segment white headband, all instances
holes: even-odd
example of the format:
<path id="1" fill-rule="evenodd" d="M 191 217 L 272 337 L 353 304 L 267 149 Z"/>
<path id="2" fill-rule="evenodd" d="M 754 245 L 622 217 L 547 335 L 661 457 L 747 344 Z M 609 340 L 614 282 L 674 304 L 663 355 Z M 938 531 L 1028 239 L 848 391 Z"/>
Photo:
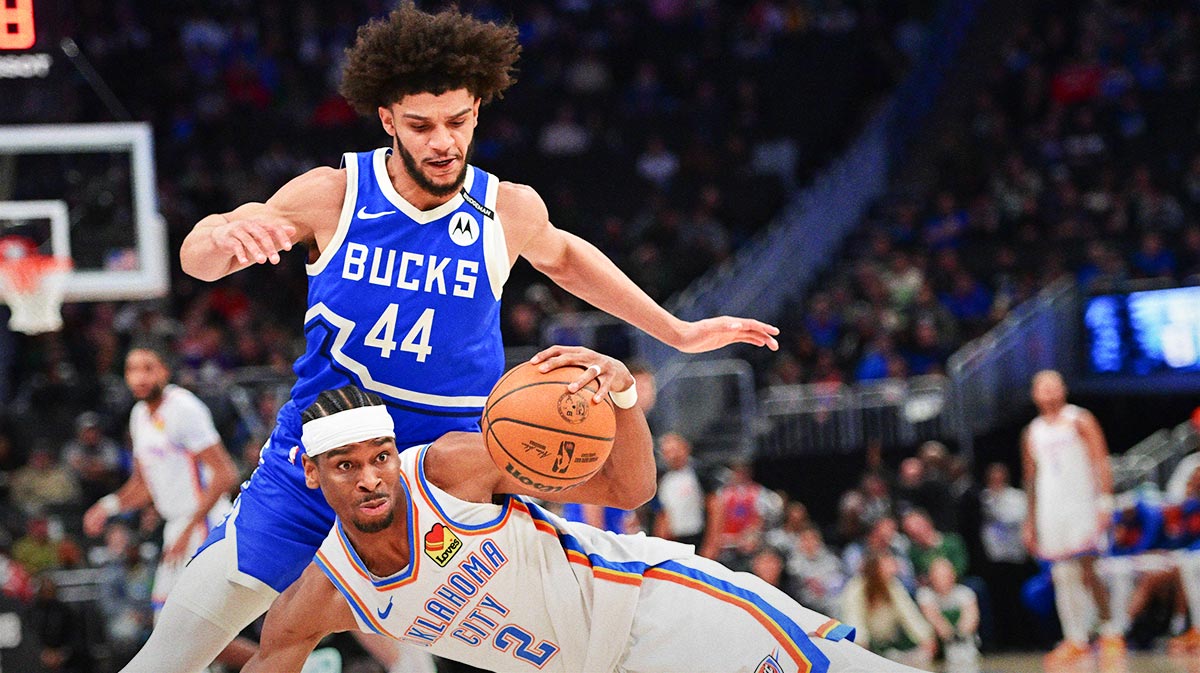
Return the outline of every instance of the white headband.
<path id="1" fill-rule="evenodd" d="M 302 444 L 306 454 L 311 458 L 326 452 L 349 444 L 379 437 L 395 437 L 393 421 L 385 406 L 375 405 L 354 408 L 311 420 L 302 425 Z"/>

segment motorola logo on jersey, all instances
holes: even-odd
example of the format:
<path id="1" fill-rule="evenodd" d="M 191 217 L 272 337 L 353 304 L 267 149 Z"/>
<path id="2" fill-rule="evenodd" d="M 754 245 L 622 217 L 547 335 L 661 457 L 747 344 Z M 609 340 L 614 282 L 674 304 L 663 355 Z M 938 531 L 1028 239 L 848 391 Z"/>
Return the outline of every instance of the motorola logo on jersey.
<path id="1" fill-rule="evenodd" d="M 453 215 L 449 222 L 448 229 L 451 240 L 459 246 L 468 246 L 474 243 L 478 239 L 480 231 L 480 226 L 477 220 L 467 212 L 459 211 Z"/>
<path id="2" fill-rule="evenodd" d="M 434 524 L 424 537 L 424 550 L 427 556 L 441 567 L 445 567 L 448 563 L 462 547 L 462 542 L 451 530 L 439 522 Z"/>

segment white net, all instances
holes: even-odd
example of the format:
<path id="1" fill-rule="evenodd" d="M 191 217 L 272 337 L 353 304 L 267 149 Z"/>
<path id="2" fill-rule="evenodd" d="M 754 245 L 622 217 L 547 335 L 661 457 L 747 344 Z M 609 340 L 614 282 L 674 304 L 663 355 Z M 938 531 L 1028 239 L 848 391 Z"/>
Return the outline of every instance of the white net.
<path id="1" fill-rule="evenodd" d="M 35 334 L 57 331 L 62 327 L 61 307 L 72 265 L 69 259 L 40 255 L 35 255 L 13 260 L 0 260 L 0 294 L 11 309 L 9 329 L 29 334 Z"/>

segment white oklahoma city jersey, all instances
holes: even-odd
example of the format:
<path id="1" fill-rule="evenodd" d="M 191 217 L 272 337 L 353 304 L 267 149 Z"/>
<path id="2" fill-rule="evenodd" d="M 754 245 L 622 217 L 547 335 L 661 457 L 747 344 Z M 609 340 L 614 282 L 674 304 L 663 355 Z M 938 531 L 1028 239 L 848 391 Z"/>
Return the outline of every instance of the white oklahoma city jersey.
<path id="1" fill-rule="evenodd" d="M 728 650 L 739 654 L 736 662 L 716 661 L 715 669 L 824 673 L 829 662 L 805 634 L 836 640 L 849 636 L 853 630 L 778 595 L 773 604 L 737 584 L 761 584 L 764 591 L 775 591 L 753 576 L 734 573 L 694 554 L 691 546 L 642 535 L 619 535 L 563 519 L 518 496 L 506 496 L 502 505 L 464 502 L 427 482 L 422 466 L 428 446 L 402 451 L 399 460 L 408 509 L 396 513 L 408 519 L 410 566 L 389 577 L 375 577 L 358 558 L 339 520 L 316 554 L 315 562 L 348 602 L 360 629 L 428 648 L 434 654 L 493 671 L 532 670 L 578 672 L 629 670 L 698 670 L 688 657 Z M 688 630 L 688 620 L 705 620 L 720 636 L 699 635 Z M 756 642 L 748 655 L 729 642 L 712 649 L 725 636 Z M 702 638 L 703 645 L 688 640 L 688 634 Z M 746 630 L 745 639 L 726 630 Z M 789 663 L 780 667 L 777 656 Z"/>
<path id="2" fill-rule="evenodd" d="M 221 441 L 207 407 L 190 391 L 175 385 L 168 385 L 164 388 L 162 402 L 152 414 L 146 402 L 140 401 L 132 408 L 129 427 L 134 456 L 150 491 L 155 507 L 167 522 L 190 518 L 198 507 L 201 490 L 211 479 L 210 470 L 199 462 L 196 454 Z M 222 497 L 209 513 L 209 522 L 218 522 L 230 509 L 228 498 Z"/>
<path id="3" fill-rule="evenodd" d="M 1077 428 L 1083 409 L 1067 404 L 1052 423 L 1040 416 L 1030 424 L 1028 439 L 1032 457 L 1036 464 L 1036 520 L 1039 553 L 1042 557 L 1053 560 L 1096 549 L 1099 539 L 1095 476 L 1087 445 Z"/>

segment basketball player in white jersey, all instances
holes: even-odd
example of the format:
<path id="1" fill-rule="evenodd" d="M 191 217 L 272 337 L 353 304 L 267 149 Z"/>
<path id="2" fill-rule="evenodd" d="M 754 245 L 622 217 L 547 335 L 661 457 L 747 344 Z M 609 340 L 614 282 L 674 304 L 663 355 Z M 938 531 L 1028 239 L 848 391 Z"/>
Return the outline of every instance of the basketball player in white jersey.
<path id="1" fill-rule="evenodd" d="M 336 524 L 311 565 L 269 612 L 259 652 L 244 670 L 248 673 L 299 672 L 309 652 L 329 632 L 352 630 L 381 634 L 486 670 L 586 672 L 712 671 L 757 673 L 838 672 L 884 673 L 915 670 L 884 659 L 852 643 L 854 629 L 804 607 L 752 574 L 735 572 L 694 554 L 694 547 L 642 535 L 618 535 L 555 516 L 521 495 L 546 497 L 498 470 L 474 433 L 450 433 L 428 445 L 396 453 L 391 420 L 376 396 L 349 386 L 323 393 L 304 415 L 304 466 L 309 487 L 320 487 L 337 514 Z M 652 441 L 640 410 L 619 408 L 613 450 L 604 467 L 586 483 L 549 498 L 631 508 L 653 495 L 655 474 Z M 568 362 L 612 373 L 612 389 L 623 390 L 633 379 L 619 362 L 583 349 L 572 349 Z"/>
<path id="2" fill-rule="evenodd" d="M 1072 664 L 1089 656 L 1089 639 L 1095 619 L 1099 619 L 1099 648 L 1102 658 L 1123 656 L 1126 647 L 1118 620 L 1111 619 L 1108 592 L 1096 572 L 1096 556 L 1107 547 L 1107 535 L 1112 522 L 1113 499 L 1111 470 L 1105 437 L 1095 417 L 1085 409 L 1067 403 L 1066 384 L 1058 372 L 1047 370 L 1036 373 L 1032 381 L 1032 397 L 1039 413 L 1022 434 L 1022 456 L 1029 513 L 1023 528 L 1024 541 L 1032 554 L 1051 563 L 1057 608 L 1065 639 L 1047 657 L 1048 665 Z"/>
<path id="3" fill-rule="evenodd" d="M 215 529 L 178 582 L 148 643 L 126 669 L 125 673 L 191 673 L 205 666 L 229 639 L 264 611 L 303 572 L 332 525 L 334 515 L 319 492 L 304 488 L 300 415 L 322 391 L 351 382 L 384 398 L 401 448 L 423 444 L 452 431 L 477 431 L 483 401 L 504 369 L 499 316 L 500 293 L 518 256 L 570 293 L 684 352 L 701 352 L 740 342 L 777 349 L 776 328 L 754 320 L 724 317 L 686 323 L 662 309 L 593 245 L 552 225 L 544 201 L 531 187 L 504 181 L 468 162 L 481 107 L 510 87 L 520 48 L 516 26 L 484 22 L 451 9 L 430 15 L 405 0 L 393 12 L 362 27 L 346 56 L 341 93 L 358 112 L 379 119 L 389 146 L 344 155 L 341 168 L 319 167 L 293 179 L 263 203 L 249 203 L 200 219 L 180 248 L 182 270 L 201 280 L 212 281 L 255 264 L 278 263 L 281 252 L 303 243 L 309 252 L 305 353 L 296 363 L 297 382 L 262 453 L 261 461 L 225 524 Z M 609 381 L 599 378 L 600 392 L 607 393 Z"/>
<path id="4" fill-rule="evenodd" d="M 127 354 L 125 366 L 126 384 L 137 401 L 130 414 L 129 429 L 133 452 L 133 469 L 130 478 L 115 492 L 105 496 L 87 510 L 83 520 L 85 533 L 92 537 L 100 535 L 109 517 L 153 506 L 164 520 L 163 552 L 155 573 L 152 602 L 157 615 L 183 567 L 214 527 L 220 523 L 231 508 L 227 493 L 237 484 L 237 471 L 214 425 L 208 407 L 190 391 L 169 383 L 170 371 L 161 354 L 152 349 L 135 347 Z M 255 650 L 252 642 L 239 640 L 230 645 L 220 660 L 231 665 L 242 665 Z"/>

